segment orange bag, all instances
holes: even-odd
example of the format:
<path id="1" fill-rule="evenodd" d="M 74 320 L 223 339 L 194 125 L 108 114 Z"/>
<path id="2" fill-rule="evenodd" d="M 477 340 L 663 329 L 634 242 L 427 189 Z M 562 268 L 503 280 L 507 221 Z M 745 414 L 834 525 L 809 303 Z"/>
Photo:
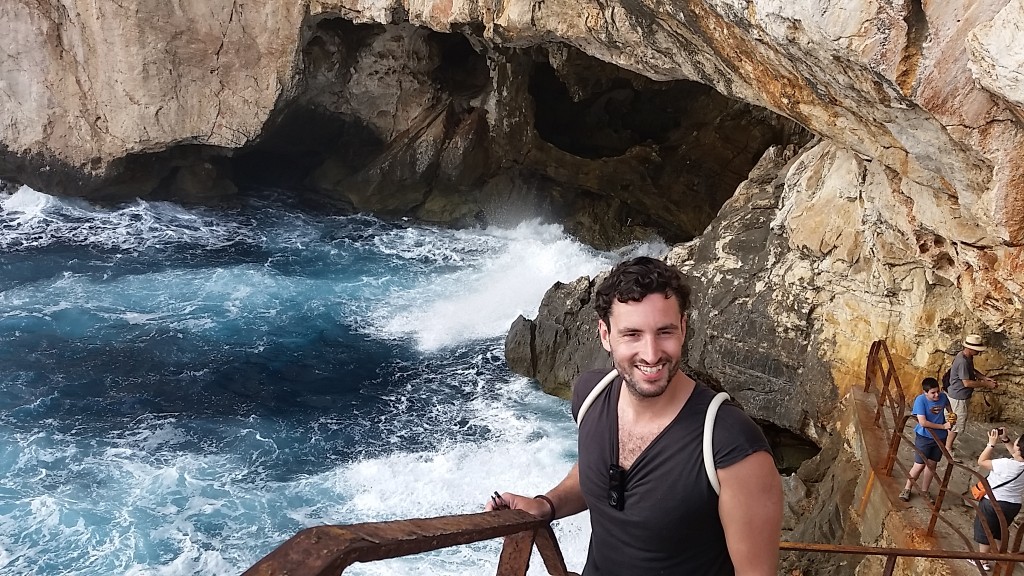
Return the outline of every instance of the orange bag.
<path id="1" fill-rule="evenodd" d="M 980 501 L 986 494 L 983 483 L 980 480 L 970 488 L 970 492 L 973 498 Z M 992 487 L 993 492 L 997 489 L 1008 484 L 1024 474 L 1024 470 L 1021 470 L 1018 474 L 1009 480 L 1003 482 L 996 486 Z"/>
<path id="2" fill-rule="evenodd" d="M 985 495 L 985 489 L 983 483 L 979 480 L 975 485 L 971 486 L 970 491 L 972 497 L 976 500 L 981 500 Z"/>

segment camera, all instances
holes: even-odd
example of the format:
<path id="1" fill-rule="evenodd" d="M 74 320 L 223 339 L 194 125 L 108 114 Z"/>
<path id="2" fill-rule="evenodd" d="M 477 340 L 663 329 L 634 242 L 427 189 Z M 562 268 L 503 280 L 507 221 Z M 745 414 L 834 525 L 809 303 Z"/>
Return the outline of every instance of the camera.
<path id="1" fill-rule="evenodd" d="M 624 509 L 625 498 L 626 470 L 616 464 L 612 464 L 609 468 L 608 505 L 620 511 Z"/>
<path id="2" fill-rule="evenodd" d="M 608 498 L 609 504 L 610 506 L 619 510 L 623 510 L 623 504 L 624 504 L 616 491 L 610 490 Z"/>

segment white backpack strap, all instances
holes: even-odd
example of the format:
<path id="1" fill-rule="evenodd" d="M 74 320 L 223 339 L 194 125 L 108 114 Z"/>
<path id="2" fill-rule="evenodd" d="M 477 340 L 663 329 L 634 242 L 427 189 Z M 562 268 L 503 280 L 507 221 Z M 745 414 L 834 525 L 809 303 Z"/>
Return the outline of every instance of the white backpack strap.
<path id="1" fill-rule="evenodd" d="M 720 486 L 714 462 L 712 441 L 715 421 L 717 413 L 721 404 L 730 399 L 730 395 L 725 392 L 719 392 L 712 400 L 707 410 L 705 419 L 703 435 L 703 455 L 704 463 L 708 479 L 716 493 L 720 495 Z"/>
<path id="2" fill-rule="evenodd" d="M 618 375 L 617 369 L 612 369 L 608 374 L 601 379 L 584 400 L 579 410 L 576 418 L 577 426 L 580 426 L 587 411 L 596 399 Z"/>

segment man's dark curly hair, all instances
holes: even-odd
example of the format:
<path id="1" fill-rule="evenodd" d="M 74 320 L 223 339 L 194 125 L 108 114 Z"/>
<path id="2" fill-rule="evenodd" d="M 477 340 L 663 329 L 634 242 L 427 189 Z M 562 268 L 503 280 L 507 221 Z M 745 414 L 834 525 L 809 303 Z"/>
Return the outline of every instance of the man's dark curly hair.
<path id="1" fill-rule="evenodd" d="M 690 303 L 690 288 L 686 285 L 680 272 L 675 268 L 659 260 L 648 257 L 638 257 L 617 264 L 597 288 L 595 299 L 595 308 L 598 316 L 605 324 L 609 325 L 611 309 L 615 300 L 624 303 L 641 301 L 650 294 L 663 294 L 667 298 L 675 295 L 680 309 L 680 316 L 686 313 Z"/>

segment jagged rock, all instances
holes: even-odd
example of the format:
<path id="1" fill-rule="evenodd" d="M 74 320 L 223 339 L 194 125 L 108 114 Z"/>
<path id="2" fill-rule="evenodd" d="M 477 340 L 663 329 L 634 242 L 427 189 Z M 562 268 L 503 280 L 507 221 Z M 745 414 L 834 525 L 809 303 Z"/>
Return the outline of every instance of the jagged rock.
<path id="1" fill-rule="evenodd" d="M 989 263 L 999 258 L 991 252 L 951 242 L 936 233 L 919 229 L 906 209 L 910 203 L 901 192 L 901 179 L 886 167 L 825 142 L 810 149 L 794 162 L 786 176 L 786 190 L 773 228 L 786 238 L 790 249 L 775 268 L 788 273 L 788 280 L 775 285 L 781 291 L 802 290 L 814 305 L 806 310 L 820 346 L 816 346 L 841 392 L 862 382 L 865 355 L 872 339 L 886 338 L 908 398 L 918 395 L 921 377 L 938 376 L 948 367 L 963 335 L 973 332 L 989 333 L 993 349 L 978 361 L 979 369 L 995 369 L 1005 384 L 995 394 L 1002 412 L 985 414 L 983 402 L 973 402 L 971 408 L 979 416 L 1017 419 L 1023 416 L 1020 391 L 1012 383 L 1021 381 L 1020 352 L 1013 344 L 1018 316 L 1012 301 L 995 299 L 999 284 L 994 275 L 988 276 L 989 290 L 984 301 L 975 305 L 963 295 L 968 280 L 978 274 L 962 261 L 981 251 Z M 1015 272 L 1002 276 L 1010 286 L 1018 282 Z M 996 325 L 1006 331 L 1006 336 L 990 333 Z"/>
<path id="2" fill-rule="evenodd" d="M 819 456 L 808 461 L 818 468 L 814 481 L 807 480 L 807 475 L 800 473 L 784 479 L 784 490 L 786 495 L 784 517 L 792 514 L 794 520 L 792 529 L 783 534 L 785 540 L 796 542 L 824 542 L 838 544 L 860 544 L 861 526 L 856 517 L 855 499 L 862 463 L 845 443 L 840 433 L 823 441 L 823 449 Z M 781 556 L 779 573 L 814 574 L 830 574 L 838 576 L 852 576 L 858 573 L 860 558 L 852 556 L 786 553 Z"/>
<path id="3" fill-rule="evenodd" d="M 795 152 L 775 149 L 767 153 L 701 238 L 676 248 L 666 259 L 683 270 L 693 290 L 691 311 L 688 318 L 685 360 L 690 367 L 713 378 L 755 417 L 812 437 L 818 434 L 816 425 L 830 414 L 837 395 L 827 363 L 810 344 L 818 332 L 809 311 L 815 296 L 813 286 L 784 280 L 773 265 L 790 251 L 785 238 L 770 230 L 783 194 L 784 182 L 779 173 Z M 518 320 L 506 342 L 506 356 L 513 371 L 529 365 L 531 370 L 521 372 L 539 380 L 546 389 L 559 389 L 587 367 L 569 359 L 592 356 L 594 322 L 592 309 L 583 310 L 579 303 L 590 301 L 595 284 L 583 277 L 570 285 L 574 288 L 568 297 L 563 284 L 547 292 L 535 321 Z M 534 336 L 530 341 L 521 336 L 527 321 Z"/>
<path id="4" fill-rule="evenodd" d="M 538 317 L 545 320 L 537 323 L 520 316 L 513 324 L 506 338 L 506 359 L 512 371 L 538 379 L 547 392 L 564 397 L 570 396 L 572 382 L 578 374 L 592 368 L 611 368 L 611 362 L 597 335 L 597 319 L 591 296 L 597 283 L 586 276 L 568 284 L 557 283 L 545 295 L 540 306 Z"/>
<path id="5" fill-rule="evenodd" d="M 750 414 L 795 431 L 814 436 L 814 424 L 830 411 L 836 397 L 827 366 L 813 344 L 818 332 L 809 311 L 814 305 L 814 294 L 806 283 L 807 278 L 776 266 L 789 251 L 786 239 L 771 230 L 785 185 L 779 174 L 793 153 L 774 150 L 759 163 L 702 237 L 682 250 L 670 253 L 667 260 L 682 269 L 693 289 L 693 310 L 688 321 L 687 356 L 690 365 L 716 376 L 724 388 L 735 396 Z"/>
<path id="6" fill-rule="evenodd" d="M 798 476 L 794 474 L 782 477 L 783 497 L 784 506 L 783 511 L 782 529 L 785 531 L 791 531 L 796 527 L 798 520 L 807 513 L 809 508 L 808 495 L 808 488 Z"/>
<path id="7" fill-rule="evenodd" d="M 0 174 L 17 176 L 45 191 L 113 201 L 142 196 L 215 202 L 232 197 L 237 187 L 270 185 L 295 190 L 332 209 L 373 212 L 386 217 L 408 217 L 447 225 L 508 224 L 535 217 L 564 224 L 570 233 L 606 249 L 656 235 L 680 241 L 700 233 L 767 145 L 807 137 L 796 124 L 691 82 L 657 82 L 584 54 L 566 44 L 504 45 L 482 27 L 452 29 L 434 9 L 430 28 L 397 4 L 355 7 L 317 2 L 305 6 L 247 5 L 209 0 L 182 7 L 169 16 L 166 8 L 24 5 L 10 8 L 12 25 L 20 31 L 44 21 L 43 34 L 31 37 L 40 50 L 19 52 L 0 62 L 0 80 L 14 88 L 10 101 L 0 96 L 0 112 L 12 120 L 0 146 Z M 105 58 L 122 62 L 116 67 L 68 66 L 70 60 L 87 63 Z M 31 103 L 12 97 L 44 88 L 50 97 Z M 74 111 L 59 130 L 34 130 L 59 116 Z M 189 184 L 212 183 L 203 191 L 187 189 L 185 175 Z M 120 10 L 132 10 L 132 19 L 120 18 Z M 455 7 L 455 13 L 485 15 Z M 160 71 L 159 82 L 143 81 Z M 57 38 L 74 37 L 65 47 Z"/>
<path id="8" fill-rule="evenodd" d="M 682 270 L 694 289 L 685 354 L 690 368 L 712 376 L 754 416 L 814 439 L 822 436 L 838 395 L 861 381 L 870 335 L 887 338 L 903 376 L 906 395 L 915 396 L 922 376 L 940 374 L 957 348 L 958 335 L 979 328 L 954 287 L 941 273 L 953 258 L 950 245 L 924 236 L 919 246 L 910 246 L 863 199 L 878 192 L 876 165 L 822 142 L 800 151 L 772 148 L 724 207 L 718 217 L 698 240 L 675 247 L 666 258 Z M 565 366 L 553 358 L 571 358 L 574 352 L 561 349 L 573 341 L 583 341 L 579 331 L 576 338 L 565 337 L 530 347 L 532 371 L 527 373 L 551 388 L 572 380 L 573 374 L 546 372 L 544 366 Z M 589 327 L 566 320 L 579 307 L 554 305 L 564 299 L 549 298 L 532 325 L 535 332 Z M 989 406 L 977 401 L 971 407 L 979 417 L 1020 418 L 1019 401 L 1019 392 L 1006 386 Z M 989 355 L 996 362 L 1007 362 L 1013 352 L 1002 348 Z M 523 354 L 515 340 L 507 343 L 507 355 Z M 931 268 L 918 259 L 919 253 L 934 263 Z M 1021 377 L 1005 368 L 1003 377 Z M 862 176 L 848 178 L 850 171 Z"/>
<path id="9" fill-rule="evenodd" d="M 827 438 L 823 438 L 820 452 L 802 463 L 796 474 L 805 485 L 812 485 L 820 483 L 824 480 L 830 469 L 837 460 L 844 447 L 842 434 L 833 434 Z"/>

